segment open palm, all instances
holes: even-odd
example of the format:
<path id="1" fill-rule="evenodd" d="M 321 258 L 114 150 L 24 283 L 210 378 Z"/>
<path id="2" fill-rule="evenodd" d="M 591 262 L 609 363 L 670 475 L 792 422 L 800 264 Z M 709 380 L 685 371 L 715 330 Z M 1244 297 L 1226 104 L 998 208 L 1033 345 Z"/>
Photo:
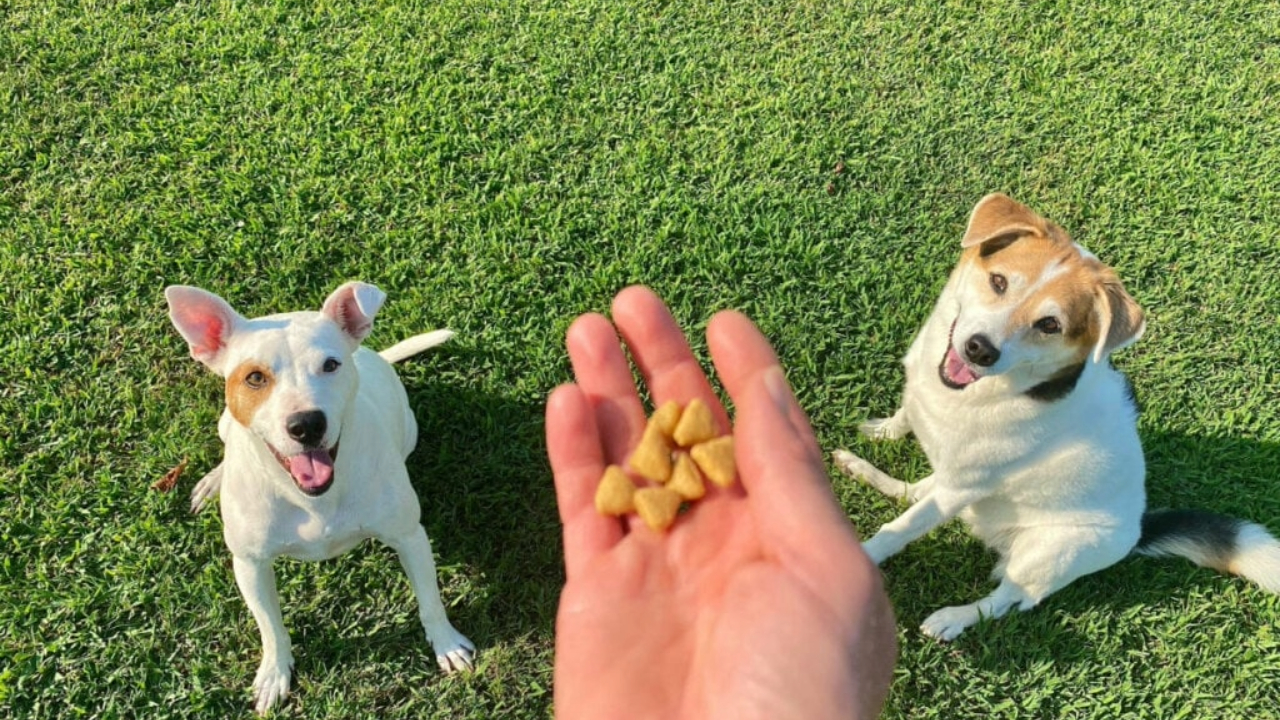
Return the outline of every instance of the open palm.
<path id="1" fill-rule="evenodd" d="M 557 388 L 547 404 L 547 440 L 563 525 L 567 577 L 557 620 L 555 703 L 559 718 L 775 718 L 873 717 L 883 701 L 895 654 L 892 617 L 876 569 L 864 555 L 852 526 L 830 492 L 820 452 L 769 345 L 746 317 L 725 311 L 713 318 L 706 333 L 716 371 L 736 406 L 735 441 L 740 484 L 726 490 L 714 487 L 665 534 L 654 533 L 637 520 L 602 517 L 593 509 L 593 491 L 607 463 L 623 464 L 643 431 L 645 412 L 613 325 L 601 315 L 582 315 L 569 330 L 568 347 L 577 383 Z M 649 290 L 633 286 L 617 295 L 612 316 L 656 404 L 700 398 L 711 406 L 723 431 L 729 428 L 728 417 L 665 305 Z"/>

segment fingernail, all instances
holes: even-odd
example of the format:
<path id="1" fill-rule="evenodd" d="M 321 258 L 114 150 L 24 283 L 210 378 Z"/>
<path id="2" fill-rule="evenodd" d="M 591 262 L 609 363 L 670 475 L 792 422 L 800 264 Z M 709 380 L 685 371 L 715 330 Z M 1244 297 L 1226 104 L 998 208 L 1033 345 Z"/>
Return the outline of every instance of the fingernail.
<path id="1" fill-rule="evenodd" d="M 789 416 L 794 402 L 794 397 L 781 367 L 775 365 L 763 371 L 763 383 L 771 399 L 779 410 L 785 416 Z"/>

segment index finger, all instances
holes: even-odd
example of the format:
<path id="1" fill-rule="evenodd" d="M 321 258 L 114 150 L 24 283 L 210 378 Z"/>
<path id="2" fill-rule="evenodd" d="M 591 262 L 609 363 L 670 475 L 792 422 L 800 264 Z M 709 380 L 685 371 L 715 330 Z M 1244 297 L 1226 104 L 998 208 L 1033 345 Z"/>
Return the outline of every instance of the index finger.
<path id="1" fill-rule="evenodd" d="M 601 315 L 590 313 L 580 316 L 570 327 L 565 339 L 576 381 L 592 407 L 607 462 L 620 464 L 639 439 L 644 426 L 644 412 L 629 365 L 613 325 Z"/>
<path id="2" fill-rule="evenodd" d="M 570 384 L 557 387 L 548 398 L 546 409 L 546 440 L 562 525 L 566 572 L 568 578 L 574 577 L 581 567 L 619 542 L 623 535 L 622 526 L 616 518 L 600 515 L 594 509 L 594 492 L 605 465 L 605 458 L 595 414 L 588 397 L 578 386 Z"/>

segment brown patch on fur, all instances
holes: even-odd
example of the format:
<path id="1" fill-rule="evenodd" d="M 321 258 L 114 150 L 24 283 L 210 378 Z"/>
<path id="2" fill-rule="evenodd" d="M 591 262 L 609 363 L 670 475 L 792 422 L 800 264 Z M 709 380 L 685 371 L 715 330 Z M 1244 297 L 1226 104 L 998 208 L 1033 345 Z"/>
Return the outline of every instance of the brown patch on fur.
<path id="1" fill-rule="evenodd" d="M 995 271 L 1009 277 L 1020 276 L 1030 283 L 1042 276 L 1048 268 L 1056 263 L 1064 267 L 1080 257 L 1072 244 L 1059 242 L 1038 234 L 1027 234 L 1001 251 L 982 256 L 980 246 L 966 250 L 967 259 L 977 263 L 986 276 Z"/>
<path id="2" fill-rule="evenodd" d="M 1056 315 L 1063 328 L 1063 341 L 1075 348 L 1074 357 L 1083 360 L 1092 351 L 1105 329 L 1101 327 L 1096 309 L 1105 275 L 1110 275 L 1106 268 L 1094 259 L 1084 257 L 1069 240 L 1057 240 L 1036 233 L 1023 236 L 1005 249 L 982 257 L 979 246 L 966 249 L 964 260 L 977 266 L 972 282 L 982 284 L 985 291 L 992 273 L 1022 278 L 1022 287 L 1036 286 L 1028 295 L 1011 286 L 1007 298 L 1017 304 L 1009 319 L 1011 333 L 1028 329 L 1041 318 L 1040 309 L 1046 300 L 1051 300 L 1061 309 Z M 1056 274 L 1040 285 L 1041 279 L 1050 271 Z"/>
<path id="3" fill-rule="evenodd" d="M 1102 265 L 1097 261 L 1080 255 L 1073 250 L 1057 258 L 1059 264 L 1056 270 L 1058 274 L 1025 297 L 1009 319 L 1014 328 L 1031 327 L 1040 317 L 1037 313 L 1046 300 L 1051 300 L 1059 306 L 1061 312 L 1056 315 L 1063 328 L 1063 341 L 1077 349 L 1075 355 L 1082 359 L 1094 348 L 1104 329 L 1100 327 L 1096 306 L 1100 299 L 1097 291 L 1101 284 Z M 1034 282 L 1036 274 L 1029 279 Z"/>
<path id="4" fill-rule="evenodd" d="M 1003 242 L 1027 233 L 1037 233 L 1050 235 L 1045 226 L 1045 221 L 1037 214 L 1029 208 L 1000 193 L 993 193 L 982 198 L 974 207 L 961 245 L 966 248 L 977 245 L 983 245 L 993 241 Z"/>
<path id="5" fill-rule="evenodd" d="M 1026 295 L 1010 287 L 1007 299 L 993 299 L 992 303 L 1017 302 L 1018 306 L 1010 317 L 1014 332 L 1029 327 L 1041 318 L 1032 316 L 1047 298 L 1054 300 L 1061 309 L 1059 320 L 1064 327 L 1063 341 L 1077 349 L 1080 360 L 1100 346 L 1107 352 L 1132 340 L 1143 329 L 1144 313 L 1125 291 L 1114 271 L 1094 258 L 1083 255 L 1064 229 L 1001 193 L 985 196 L 975 207 L 961 244 L 964 249 L 960 265 L 976 265 L 971 282 L 987 287 L 991 273 L 1022 278 L 1026 286 L 1035 285 L 1052 267 L 1055 276 Z"/>
<path id="6" fill-rule="evenodd" d="M 243 426 L 249 427 L 253 416 L 257 410 L 268 398 L 274 386 L 274 378 L 269 368 L 254 361 L 246 361 L 237 367 L 227 375 L 225 390 L 227 406 L 234 419 Z M 255 372 L 261 373 L 265 381 L 259 388 L 250 386 L 248 377 Z"/>
<path id="7" fill-rule="evenodd" d="M 1118 347 L 1129 343 L 1141 333 L 1145 326 L 1145 315 L 1134 299 L 1124 289 L 1119 279 L 1110 268 L 1103 267 L 1099 280 L 1099 301 L 1102 316 L 1106 318 L 1108 326 L 1099 332 L 1106 334 L 1103 351 L 1108 353 Z"/>

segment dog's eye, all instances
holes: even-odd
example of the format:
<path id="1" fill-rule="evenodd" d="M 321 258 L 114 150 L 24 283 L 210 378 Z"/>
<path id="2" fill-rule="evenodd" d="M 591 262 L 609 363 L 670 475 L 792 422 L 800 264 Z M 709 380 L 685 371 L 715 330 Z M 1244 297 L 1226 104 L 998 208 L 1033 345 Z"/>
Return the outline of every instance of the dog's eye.
<path id="1" fill-rule="evenodd" d="M 263 372 L 256 370 L 247 374 L 244 381 L 246 385 L 253 389 L 262 389 L 267 383 L 267 378 Z"/>
<path id="2" fill-rule="evenodd" d="M 997 273 L 991 273 L 989 279 L 990 285 L 997 294 L 1004 294 L 1007 288 L 1007 279 L 1004 275 Z"/>
<path id="3" fill-rule="evenodd" d="M 1045 334 L 1056 334 L 1061 332 L 1061 326 L 1059 321 L 1055 317 L 1047 316 L 1036 321 L 1033 326 L 1041 332 Z"/>
<path id="4" fill-rule="evenodd" d="M 328 373 L 336 372 L 342 363 L 335 358 L 329 358 L 324 361 L 322 368 L 323 372 Z"/>

